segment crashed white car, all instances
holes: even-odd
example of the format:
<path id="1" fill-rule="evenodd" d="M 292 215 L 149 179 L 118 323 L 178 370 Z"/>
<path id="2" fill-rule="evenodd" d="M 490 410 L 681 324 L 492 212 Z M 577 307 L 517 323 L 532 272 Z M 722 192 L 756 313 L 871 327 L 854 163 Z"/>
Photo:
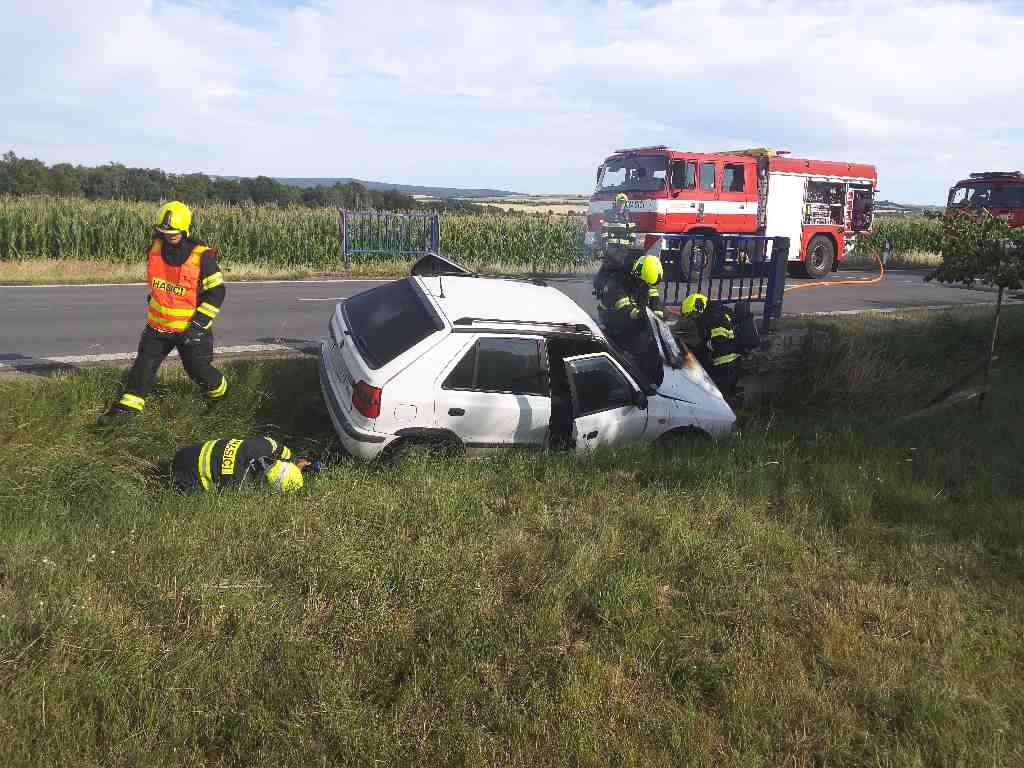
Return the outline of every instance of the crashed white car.
<path id="1" fill-rule="evenodd" d="M 321 340 L 319 352 L 320 382 L 330 416 L 345 448 L 352 456 L 367 460 L 416 447 L 472 452 L 513 446 L 539 450 L 565 448 L 580 452 L 637 441 L 654 441 L 696 429 L 714 436 L 730 431 L 735 420 L 733 411 L 692 354 L 675 346 L 662 323 L 660 344 L 665 364 L 663 382 L 655 388 L 606 338 L 597 324 L 574 301 L 553 287 L 522 280 L 488 278 L 471 274 L 414 275 L 339 301 L 329 322 L 329 337 Z"/>

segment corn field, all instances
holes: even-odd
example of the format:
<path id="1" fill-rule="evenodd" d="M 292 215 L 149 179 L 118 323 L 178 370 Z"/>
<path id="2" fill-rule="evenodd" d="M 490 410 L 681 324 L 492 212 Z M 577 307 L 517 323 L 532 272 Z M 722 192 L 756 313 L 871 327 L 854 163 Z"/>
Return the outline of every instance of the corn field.
<path id="1" fill-rule="evenodd" d="M 123 263 L 139 261 L 147 245 L 156 208 L 152 203 L 83 200 L 73 198 L 0 196 L 0 261 L 39 258 L 69 258 Z M 223 263 L 240 262 L 279 267 L 302 266 L 318 270 L 333 270 L 339 268 L 339 215 L 336 209 L 314 209 L 303 207 L 208 205 L 195 208 L 192 233 L 219 249 Z M 445 255 L 465 265 L 514 268 L 535 265 L 539 269 L 562 269 L 576 263 L 583 232 L 582 218 L 531 214 L 461 214 L 441 216 L 440 250 Z M 352 262 L 378 262 L 388 257 L 383 254 L 355 254 Z"/>
<path id="2" fill-rule="evenodd" d="M 882 253 L 886 239 L 891 243 L 893 257 L 914 253 L 939 253 L 941 249 L 942 229 L 941 219 L 932 219 L 924 217 L 876 217 L 870 235 L 858 237 L 857 248 Z"/>

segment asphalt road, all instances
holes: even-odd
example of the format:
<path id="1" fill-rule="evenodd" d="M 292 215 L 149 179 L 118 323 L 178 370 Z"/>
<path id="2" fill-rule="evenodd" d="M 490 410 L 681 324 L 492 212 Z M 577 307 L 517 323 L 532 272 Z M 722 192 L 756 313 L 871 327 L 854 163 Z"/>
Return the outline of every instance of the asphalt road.
<path id="1" fill-rule="evenodd" d="M 0 286 L 0 369 L 58 357 L 123 355 L 134 353 L 145 319 L 146 285 L 142 284 L 81 286 Z M 326 324 L 334 301 L 378 285 L 379 281 L 338 280 L 228 283 L 226 305 L 214 328 L 217 348 L 264 344 L 294 344 L 317 339 L 326 334 Z M 789 291 L 784 300 L 784 314 L 840 312 L 985 303 L 994 301 L 994 292 L 923 283 L 922 273 L 890 272 L 881 283 L 864 286 L 816 287 Z M 552 283 L 592 313 L 597 310 L 590 292 L 590 277 L 551 279 Z M 871 273 L 844 272 L 839 279 L 847 281 L 873 277 Z M 800 285 L 809 281 L 793 280 L 788 285 Z"/>

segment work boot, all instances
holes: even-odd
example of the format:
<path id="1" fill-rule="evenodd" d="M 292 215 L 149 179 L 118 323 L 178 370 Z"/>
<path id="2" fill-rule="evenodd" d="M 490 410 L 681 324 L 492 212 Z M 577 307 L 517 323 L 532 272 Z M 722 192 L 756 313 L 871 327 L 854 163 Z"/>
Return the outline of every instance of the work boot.
<path id="1" fill-rule="evenodd" d="M 118 404 L 113 405 L 97 419 L 98 426 L 115 426 L 124 424 L 139 416 L 142 412 L 135 409 L 127 408 Z"/>

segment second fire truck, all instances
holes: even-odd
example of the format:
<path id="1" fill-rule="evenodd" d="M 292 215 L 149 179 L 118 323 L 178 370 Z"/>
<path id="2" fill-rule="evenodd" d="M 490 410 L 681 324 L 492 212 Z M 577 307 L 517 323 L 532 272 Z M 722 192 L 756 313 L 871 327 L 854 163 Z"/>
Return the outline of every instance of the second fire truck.
<path id="1" fill-rule="evenodd" d="M 870 232 L 877 177 L 874 165 L 792 158 L 789 153 L 764 148 L 703 154 L 658 146 L 616 150 L 597 170 L 597 186 L 589 205 L 587 244 L 596 247 L 602 219 L 620 191 L 628 196 L 627 206 L 637 229 L 635 248 L 647 251 L 663 234 L 784 236 L 790 238 L 789 259 L 792 273 L 816 279 L 834 270 L 853 246 L 857 234 Z"/>

